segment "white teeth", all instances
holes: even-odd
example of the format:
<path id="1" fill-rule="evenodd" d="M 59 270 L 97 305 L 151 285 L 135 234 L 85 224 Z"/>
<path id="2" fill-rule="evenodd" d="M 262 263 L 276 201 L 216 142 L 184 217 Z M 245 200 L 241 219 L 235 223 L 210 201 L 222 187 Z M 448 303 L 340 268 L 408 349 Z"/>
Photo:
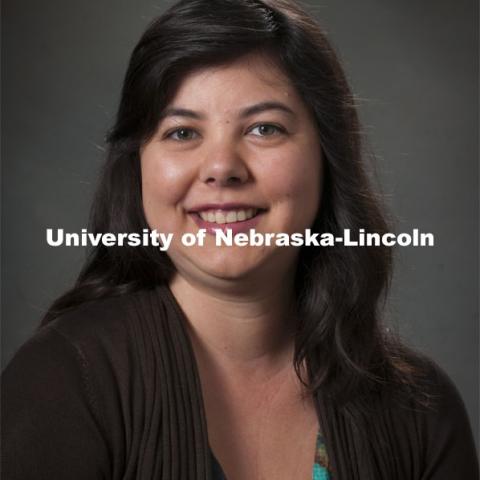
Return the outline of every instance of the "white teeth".
<path id="1" fill-rule="evenodd" d="M 224 213 L 222 212 L 216 212 L 215 215 L 215 223 L 222 224 L 226 223 L 226 219 Z"/>
<path id="2" fill-rule="evenodd" d="M 232 210 L 227 212 L 211 210 L 207 211 L 197 212 L 203 220 L 212 223 L 222 224 L 239 222 L 247 220 L 255 216 L 258 212 L 258 210 L 253 208 L 237 210 Z"/>
<path id="3" fill-rule="evenodd" d="M 237 215 L 237 221 L 244 221 L 246 218 L 246 212 L 242 210 L 238 212 L 237 211 L 236 217 Z"/>
<path id="4" fill-rule="evenodd" d="M 235 211 L 231 211 L 227 213 L 226 218 L 226 223 L 230 223 L 238 221 L 237 220 L 237 214 Z"/>

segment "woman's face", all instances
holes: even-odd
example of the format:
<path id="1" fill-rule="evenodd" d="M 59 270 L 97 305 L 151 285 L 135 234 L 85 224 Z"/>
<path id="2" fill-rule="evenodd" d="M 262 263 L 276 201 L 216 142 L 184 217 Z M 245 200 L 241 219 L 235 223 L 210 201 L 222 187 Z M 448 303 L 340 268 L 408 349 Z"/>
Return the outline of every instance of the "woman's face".
<path id="1" fill-rule="evenodd" d="M 234 233 L 247 232 L 252 228 L 258 233 L 302 232 L 312 225 L 318 209 L 321 193 L 321 148 L 313 118 L 287 77 L 267 58 L 258 54 L 252 54 L 226 65 L 195 70 L 184 78 L 171 102 L 165 109 L 155 135 L 140 149 L 143 205 L 148 225 L 159 232 L 174 234 L 173 241 L 167 253 L 175 265 L 179 274 L 197 281 L 245 279 L 255 275 L 257 279 L 285 273 L 293 267 L 299 248 L 244 246 L 215 246 L 214 230 L 231 228 Z M 185 247 L 180 240 L 184 232 L 197 233 L 200 228 L 208 229 L 204 246 Z"/>

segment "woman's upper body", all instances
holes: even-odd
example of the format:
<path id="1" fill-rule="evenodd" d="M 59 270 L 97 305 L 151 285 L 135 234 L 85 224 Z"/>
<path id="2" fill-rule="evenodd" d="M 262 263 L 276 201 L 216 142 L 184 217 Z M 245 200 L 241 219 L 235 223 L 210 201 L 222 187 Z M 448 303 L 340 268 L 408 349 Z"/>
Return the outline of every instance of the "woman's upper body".
<path id="1" fill-rule="evenodd" d="M 4 477 L 13 480 L 44 479 L 209 479 L 212 474 L 207 422 L 198 367 L 188 331 L 188 322 L 168 287 L 89 303 L 45 326 L 20 349 L 2 375 L 2 430 L 2 469 Z M 372 396 L 372 411 L 354 419 L 347 408 L 339 408 L 321 396 L 315 399 L 333 478 L 351 480 L 366 478 L 360 472 L 371 471 L 369 478 L 385 479 L 385 471 L 392 471 L 401 479 L 444 480 L 453 478 L 478 479 L 478 467 L 472 435 L 464 405 L 455 387 L 443 371 L 432 362 L 428 362 L 426 386 L 433 395 L 431 407 L 409 406 L 399 407 Z M 366 428 L 369 447 L 353 423 Z M 314 444 L 308 447 L 312 464 Z"/>
<path id="2" fill-rule="evenodd" d="M 122 235 L 157 230 L 174 236 L 167 253 L 152 246 L 98 246 L 92 251 L 73 289 L 54 303 L 35 337 L 24 345 L 4 372 L 4 471 L 9 478 L 130 479 L 208 479 L 212 476 L 211 446 L 230 480 L 273 476 L 278 479 L 311 478 L 317 429 L 324 435 L 333 477 L 339 480 L 476 478 L 478 472 L 470 427 L 459 394 L 443 372 L 425 360 L 402 357 L 408 353 L 383 330 L 378 308 L 389 283 L 391 252 L 386 246 L 353 248 L 342 245 L 297 248 L 278 245 L 217 245 L 215 232 L 273 234 L 323 233 L 342 238 L 345 229 L 381 233 L 389 231 L 363 165 L 355 103 L 336 55 L 314 19 L 291 0 L 181 0 L 151 24 L 134 49 L 124 83 L 116 123 L 109 136 L 107 160 L 93 205 L 92 231 Z M 414 388 L 414 374 L 424 371 L 420 394 L 430 394 L 430 408 L 403 394 Z M 185 234 L 205 241 L 188 246 L 183 241 Z"/>

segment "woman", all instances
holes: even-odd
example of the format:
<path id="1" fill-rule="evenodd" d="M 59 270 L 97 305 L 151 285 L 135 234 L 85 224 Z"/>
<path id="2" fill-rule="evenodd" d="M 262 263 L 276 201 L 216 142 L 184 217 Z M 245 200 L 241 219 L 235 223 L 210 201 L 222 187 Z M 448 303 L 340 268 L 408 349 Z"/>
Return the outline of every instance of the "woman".
<path id="1" fill-rule="evenodd" d="M 126 76 L 116 123 L 108 138 L 109 153 L 92 210 L 93 232 L 141 232 L 145 227 L 175 234 L 167 252 L 154 247 L 95 247 L 74 288 L 54 303 L 35 336 L 21 348 L 4 372 L 4 470 L 7 478 L 93 479 L 97 478 L 180 479 L 417 479 L 478 478 L 478 465 L 464 405 L 451 381 L 433 362 L 407 349 L 381 326 L 379 307 L 388 285 L 391 260 L 388 248 L 216 246 L 214 231 L 301 232 L 307 229 L 343 236 L 343 229 L 387 232 L 387 226 L 363 168 L 357 116 L 349 87 L 333 51 L 315 21 L 290 0 L 193 0 L 178 2 L 149 27 L 134 50 Z M 184 233 L 196 233 L 203 228 L 208 232 L 203 246 L 186 247 L 180 240 Z"/>

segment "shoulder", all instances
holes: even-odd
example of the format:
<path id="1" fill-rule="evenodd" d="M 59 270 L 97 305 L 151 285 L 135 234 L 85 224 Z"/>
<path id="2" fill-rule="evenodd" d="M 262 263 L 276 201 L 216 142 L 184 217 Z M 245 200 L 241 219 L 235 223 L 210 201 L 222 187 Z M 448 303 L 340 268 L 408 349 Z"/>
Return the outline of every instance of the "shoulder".
<path id="1" fill-rule="evenodd" d="M 414 444 L 421 450 L 423 457 L 422 478 L 446 479 L 451 478 L 478 478 L 478 463 L 473 434 L 465 404 L 456 385 L 444 368 L 431 358 L 417 352 L 411 351 L 402 359 L 412 370 L 412 384 L 410 390 L 410 400 L 401 406 L 395 405 L 393 415 L 394 428 L 403 450 L 409 451 Z"/>
<path id="2" fill-rule="evenodd" d="M 151 304 L 158 301 L 156 291 L 152 290 L 88 302 L 59 317 L 38 329 L 18 350 L 2 372 L 3 408 L 10 422 L 12 435 L 19 418 L 27 419 L 30 424 L 38 425 L 41 419 L 55 418 L 55 412 L 66 412 L 72 416 L 72 424 L 84 425 L 82 418 L 87 419 L 87 424 L 100 425 L 102 432 L 111 432 L 123 425 L 121 405 L 131 404 L 144 395 L 142 388 L 145 375 L 145 352 L 154 350 L 153 341 L 143 314 L 138 310 L 142 308 L 149 309 Z M 162 315 L 162 308 L 155 308 L 155 319 Z M 149 361 L 155 362 L 154 356 L 150 354 Z M 39 425 L 39 430 L 48 428 L 44 425 Z M 57 418 L 59 425 L 63 425 L 61 418 Z"/>
<path id="3" fill-rule="evenodd" d="M 140 306 L 152 301 L 151 297 L 156 296 L 154 291 L 139 291 L 139 292 L 87 302 L 64 314 L 38 329 L 17 351 L 4 370 L 7 377 L 11 376 L 12 372 L 22 372 L 21 378 L 33 381 L 42 371 L 45 376 L 55 376 L 55 372 L 70 370 L 70 381 L 87 377 L 111 376 L 115 369 L 119 372 L 124 371 L 134 358 L 138 356 L 138 337 L 142 336 L 142 316 L 138 311 Z"/>
<path id="4" fill-rule="evenodd" d="M 41 386 L 37 383 L 43 381 L 45 385 L 52 384 L 59 385 L 61 379 L 70 390 L 75 382 L 80 388 L 88 375 L 90 363 L 96 363 L 100 352 L 105 350 L 109 342 L 115 343 L 125 335 L 123 331 L 128 317 L 125 306 L 127 302 L 125 298 L 110 298 L 103 300 L 88 302 L 37 329 L 26 342 L 19 347 L 5 368 L 2 374 L 4 386 L 23 388 L 28 384 L 35 391 L 41 391 Z"/>
<path id="5" fill-rule="evenodd" d="M 117 333 L 126 327 L 131 317 L 131 305 L 134 298 L 140 294 L 138 292 L 130 294 L 105 298 L 86 302 L 56 318 L 45 326 L 53 329 L 68 338 L 75 340 L 81 340 L 94 337 L 99 338 Z"/>
<path id="6" fill-rule="evenodd" d="M 465 409 L 463 401 L 456 385 L 444 368 L 436 361 L 432 358 L 424 354 L 409 348 L 403 359 L 409 370 L 409 376 L 405 378 L 411 378 L 411 387 L 412 397 L 416 402 L 418 407 L 424 406 L 423 410 L 426 416 L 432 415 L 436 416 L 446 409 L 455 408 Z"/>
<path id="7" fill-rule="evenodd" d="M 456 432 L 465 436 L 465 438 L 472 435 L 465 404 L 457 386 L 451 377 L 442 366 L 431 358 L 423 356 L 421 359 L 421 365 L 423 369 L 423 375 L 419 383 L 422 388 L 426 398 L 425 407 L 421 412 L 421 417 L 431 441 L 438 435 L 442 433 L 447 434 L 452 434 Z"/>
<path id="8" fill-rule="evenodd" d="M 83 304 L 70 311 L 63 314 L 40 329 L 39 333 L 43 328 L 52 329 L 72 344 L 94 356 L 103 355 L 111 356 L 117 354 L 123 357 L 146 328 L 145 319 L 148 313 L 154 311 L 156 319 L 167 315 L 161 305 L 164 297 L 159 293 L 164 289 L 158 288 L 147 290 L 141 290 L 134 292 L 91 301 Z"/>
<path id="9" fill-rule="evenodd" d="M 19 348 L 2 373 L 1 383 L 2 391 L 2 437 L 5 447 L 2 457 L 2 470 L 6 472 L 8 478 L 105 478 L 112 477 L 109 472 L 112 430 L 120 422 L 114 416 L 119 417 L 115 408 L 115 390 L 109 380 L 110 376 L 100 372 L 106 372 L 105 365 L 98 356 L 89 355 L 93 349 L 84 349 L 81 338 L 85 338 L 85 332 L 77 326 L 78 332 L 68 324 L 67 317 L 43 326 Z M 74 324 L 76 312 L 68 315 Z"/>
<path id="10" fill-rule="evenodd" d="M 396 381 L 391 384 L 393 388 L 387 389 L 387 397 L 395 407 L 405 407 L 406 410 L 413 411 L 425 421 L 429 419 L 446 420 L 444 416 L 446 411 L 458 410 L 465 411 L 465 406 L 456 384 L 441 365 L 430 357 L 409 347 L 404 346 L 401 353 L 393 361 L 397 375 Z M 400 400 L 397 405 L 396 400 Z"/>

